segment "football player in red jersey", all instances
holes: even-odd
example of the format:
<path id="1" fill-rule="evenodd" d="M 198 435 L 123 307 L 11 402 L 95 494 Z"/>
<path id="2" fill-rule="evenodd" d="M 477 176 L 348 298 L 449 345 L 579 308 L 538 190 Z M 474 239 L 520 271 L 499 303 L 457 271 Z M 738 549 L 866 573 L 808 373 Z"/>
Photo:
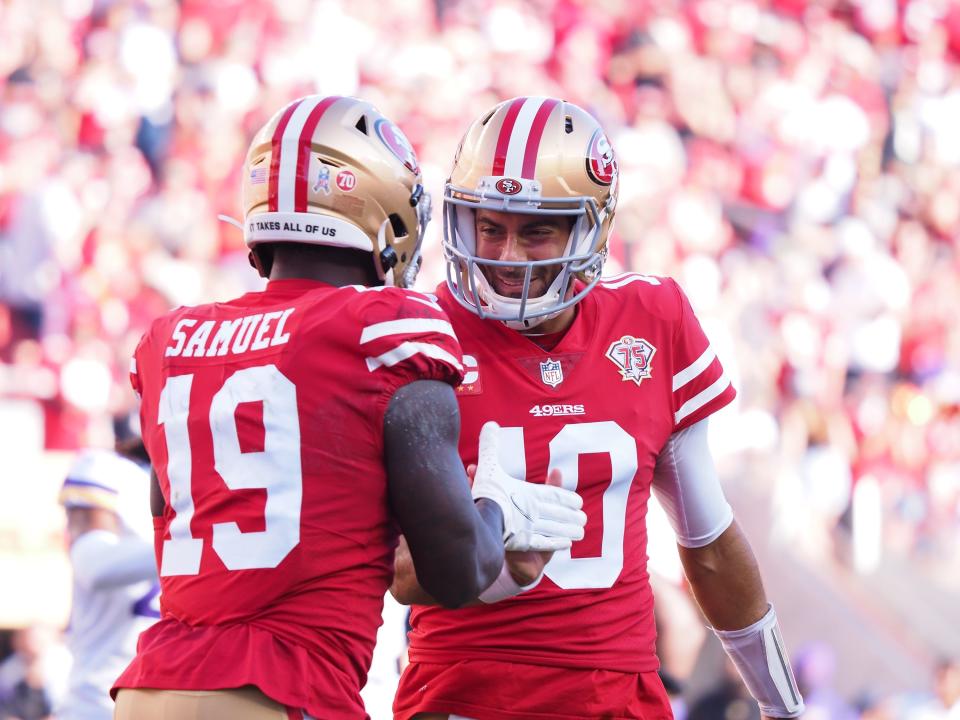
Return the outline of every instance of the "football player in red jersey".
<path id="1" fill-rule="evenodd" d="M 504 550 L 562 550 L 583 533 L 579 496 L 554 486 L 532 495 L 529 483 L 508 477 L 497 463 L 495 426 L 488 427 L 472 494 L 457 452 L 459 417 L 453 388 L 462 378 L 462 354 L 447 317 L 432 297 L 409 290 L 420 261 L 421 232 L 430 212 L 415 155 L 400 130 L 368 103 L 352 98 L 308 96 L 283 107 L 255 136 L 247 156 L 243 180 L 244 232 L 252 263 L 268 281 L 267 288 L 224 303 L 179 308 L 155 321 L 136 349 L 130 380 L 140 396 L 143 438 L 154 468 L 153 515 L 161 587 L 161 620 L 140 637 L 137 657 L 115 683 L 116 717 L 125 720 L 296 718 L 366 718 L 359 692 L 369 666 L 399 530 L 406 536 L 423 583 L 445 606 L 457 607 L 485 592 L 489 598 L 503 596 Z"/>
<path id="2" fill-rule="evenodd" d="M 501 720 L 673 717 L 657 671 L 653 601 L 646 565 L 646 509 L 651 490 L 656 493 L 673 523 L 688 581 L 702 609 L 767 717 L 796 717 L 804 707 L 789 666 L 773 609 L 766 598 L 755 559 L 720 488 L 706 441 L 707 417 L 732 401 L 736 394 L 680 287 L 670 278 L 630 274 L 600 279 L 617 198 L 618 169 L 612 148 L 596 120 L 574 104 L 550 98 L 528 97 L 505 101 L 476 120 L 464 135 L 444 194 L 444 221 L 448 282 L 437 294 L 463 345 L 466 377 L 458 392 L 463 424 L 460 448 L 465 463 L 476 461 L 479 429 L 490 419 L 500 423 L 501 462 L 511 474 L 537 484 L 559 469 L 564 486 L 581 493 L 588 520 L 584 539 L 550 558 L 539 585 L 513 598 L 452 611 L 431 606 L 401 545 L 393 591 L 401 602 L 414 602 L 409 658 L 393 707 L 398 720 L 462 718 Z M 512 559 L 535 565 L 546 559 L 532 552 Z"/>

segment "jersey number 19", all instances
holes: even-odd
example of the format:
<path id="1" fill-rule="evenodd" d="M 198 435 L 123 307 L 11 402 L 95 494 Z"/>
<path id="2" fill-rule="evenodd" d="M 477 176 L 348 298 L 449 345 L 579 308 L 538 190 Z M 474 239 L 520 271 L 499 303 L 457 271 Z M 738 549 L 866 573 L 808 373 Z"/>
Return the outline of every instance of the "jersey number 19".
<path id="1" fill-rule="evenodd" d="M 230 376 L 212 398 L 209 416 L 215 469 L 230 490 L 266 489 L 264 531 L 242 532 L 236 522 L 215 523 L 212 528 L 212 547 L 229 570 L 275 568 L 299 542 L 302 483 L 299 424 L 295 386 L 274 364 L 240 369 Z M 193 462 L 188 424 L 193 373 L 169 377 L 160 395 L 158 422 L 163 425 L 168 453 L 167 475 L 170 487 L 169 503 L 176 514 L 169 527 L 170 538 L 163 543 L 160 575 L 166 576 L 199 574 L 204 540 L 192 536 L 191 524 L 195 511 L 192 489 Z M 264 445 L 262 452 L 242 452 L 235 416 L 237 405 L 246 402 L 263 402 Z"/>

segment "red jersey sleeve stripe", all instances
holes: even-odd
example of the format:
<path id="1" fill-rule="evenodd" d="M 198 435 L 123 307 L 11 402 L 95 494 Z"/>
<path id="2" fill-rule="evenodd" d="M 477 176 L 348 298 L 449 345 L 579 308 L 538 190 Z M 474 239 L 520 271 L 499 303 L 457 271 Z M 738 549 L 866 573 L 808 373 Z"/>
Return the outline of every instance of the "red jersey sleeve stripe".
<path id="1" fill-rule="evenodd" d="M 672 390 L 675 392 L 701 375 L 712 363 L 716 356 L 711 346 L 708 345 L 706 349 L 697 360 L 673 376 Z"/>
<path id="2" fill-rule="evenodd" d="M 685 402 L 680 407 L 675 413 L 675 424 L 679 424 L 686 418 L 699 410 L 713 400 L 718 397 L 732 384 L 724 371 L 717 380 L 705 389 L 695 395 Z"/>
<path id="3" fill-rule="evenodd" d="M 378 323 L 364 327 L 361 335 L 360 344 L 364 344 L 380 338 L 395 335 L 408 334 L 439 333 L 457 339 L 451 324 L 447 321 L 439 319 L 421 318 L 408 318 Z"/>
<path id="4" fill-rule="evenodd" d="M 444 362 L 450 365 L 462 374 L 463 366 L 457 358 L 439 346 L 428 343 L 418 342 L 403 342 L 395 348 L 376 357 L 366 357 L 366 363 L 369 371 L 372 372 L 382 367 L 391 367 L 418 354 L 424 355 L 430 358 Z"/>
<path id="5" fill-rule="evenodd" d="M 440 305 L 426 297 L 409 296 L 407 299 L 411 301 L 420 303 L 429 307 L 439 312 L 444 312 Z"/>
<path id="6" fill-rule="evenodd" d="M 653 286 L 658 286 L 662 284 L 659 278 L 635 273 L 623 273 L 623 274 L 602 278 L 600 281 L 601 285 L 608 289 L 616 289 L 630 284 L 636 282 L 644 282 Z"/>
<path id="7" fill-rule="evenodd" d="M 435 310 L 439 313 L 444 313 L 443 309 L 436 301 L 436 296 L 429 294 L 416 292 L 412 290 L 403 289 L 404 299 L 420 303 Z M 374 292 L 395 291 L 399 289 L 392 286 L 378 286 L 370 287 L 358 285 L 350 285 L 349 288 L 361 293 L 366 292 Z"/>

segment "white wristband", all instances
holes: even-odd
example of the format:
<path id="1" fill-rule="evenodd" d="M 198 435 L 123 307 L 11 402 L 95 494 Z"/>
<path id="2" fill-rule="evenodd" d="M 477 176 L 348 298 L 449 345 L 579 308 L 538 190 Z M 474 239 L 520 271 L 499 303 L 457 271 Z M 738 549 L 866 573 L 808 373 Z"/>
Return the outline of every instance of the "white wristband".
<path id="1" fill-rule="evenodd" d="M 508 598 L 513 597 L 536 587 L 543 577 L 542 573 L 538 576 L 536 580 L 525 586 L 520 586 L 514 579 L 510 572 L 508 564 L 505 559 L 503 566 L 499 575 L 489 587 L 479 596 L 479 600 L 487 604 L 495 603 Z"/>
<path id="2" fill-rule="evenodd" d="M 804 703 L 796 684 L 772 605 L 768 605 L 768 611 L 760 620 L 746 628 L 729 631 L 714 630 L 728 656 L 733 662 L 751 694 L 757 701 L 763 714 L 774 717 L 790 718 L 799 716 L 804 711 Z"/>

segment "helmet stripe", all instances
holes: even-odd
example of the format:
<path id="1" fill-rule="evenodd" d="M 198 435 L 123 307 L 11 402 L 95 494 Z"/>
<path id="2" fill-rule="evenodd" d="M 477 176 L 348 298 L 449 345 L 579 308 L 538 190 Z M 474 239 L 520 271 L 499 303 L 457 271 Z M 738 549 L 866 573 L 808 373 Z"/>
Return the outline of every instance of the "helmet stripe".
<path id="1" fill-rule="evenodd" d="M 272 137 L 271 152 L 271 163 L 269 176 L 268 207 L 271 212 L 277 211 L 281 147 L 281 141 L 290 119 L 296 109 L 304 100 L 300 99 L 292 103 L 285 108 Z"/>
<path id="2" fill-rule="evenodd" d="M 523 106 L 527 98 L 516 98 L 510 104 L 501 127 L 497 142 L 493 164 L 492 175 L 495 176 L 503 175 L 506 163 L 508 149 L 516 120 L 522 106 Z"/>
<path id="3" fill-rule="evenodd" d="M 310 96 L 303 99 L 291 115 L 280 140 L 277 203 L 277 211 L 282 212 L 294 212 L 296 186 L 298 179 L 297 173 L 299 162 L 300 149 L 302 145 L 302 135 L 306 121 L 314 109 L 326 99 L 320 96 Z"/>
<path id="4" fill-rule="evenodd" d="M 300 135 L 295 190 L 294 208 L 296 212 L 307 212 L 309 163 L 311 152 L 311 139 L 318 123 L 328 108 L 335 102 L 340 99 L 340 96 L 329 96 L 321 101 L 310 113 L 305 122 Z"/>
<path id="5" fill-rule="evenodd" d="M 512 130 L 506 156 L 506 160 L 503 175 L 515 178 L 522 177 L 525 150 L 534 120 L 539 109 L 547 99 L 542 97 L 529 97 L 523 99 L 524 101 Z"/>
<path id="6" fill-rule="evenodd" d="M 534 118 L 526 144 L 521 175 L 522 178 L 534 179 L 539 148 L 546 123 L 552 111 L 559 103 L 558 99 L 549 98 L 542 103 Z"/>

